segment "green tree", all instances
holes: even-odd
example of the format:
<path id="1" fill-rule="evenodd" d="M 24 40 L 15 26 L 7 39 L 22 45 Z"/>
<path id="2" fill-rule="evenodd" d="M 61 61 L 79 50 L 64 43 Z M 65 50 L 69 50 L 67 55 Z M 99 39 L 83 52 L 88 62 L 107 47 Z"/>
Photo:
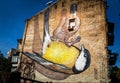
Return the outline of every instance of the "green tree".
<path id="1" fill-rule="evenodd" d="M 5 58 L 3 54 L 2 54 L 0 50 L 0 83 L 7 83 L 7 81 L 10 75 L 11 68 L 11 64 L 10 59 Z"/>
<path id="2" fill-rule="evenodd" d="M 2 54 L 0 50 L 0 71 L 10 72 L 11 70 L 11 64 L 10 59 L 5 58 L 3 54 Z"/>

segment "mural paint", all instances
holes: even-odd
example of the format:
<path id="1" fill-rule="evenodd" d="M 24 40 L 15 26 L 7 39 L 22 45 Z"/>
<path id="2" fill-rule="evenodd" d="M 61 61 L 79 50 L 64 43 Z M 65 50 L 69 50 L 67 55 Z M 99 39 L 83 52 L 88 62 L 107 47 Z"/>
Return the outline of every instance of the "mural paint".
<path id="1" fill-rule="evenodd" d="M 58 26 L 53 32 L 52 36 L 50 36 L 49 29 L 49 9 L 47 9 L 44 15 L 44 33 L 42 49 L 42 53 L 40 54 L 34 52 L 34 54 L 26 52 L 27 53 L 23 53 L 35 61 L 40 65 L 41 65 L 50 70 L 53 71 L 61 73 L 66 74 L 66 77 L 62 78 L 63 79 L 64 79 L 70 75 L 78 74 L 84 71 L 89 67 L 90 63 L 90 55 L 89 51 L 85 48 L 83 44 L 82 44 L 80 48 L 75 47 L 74 44 L 80 42 L 80 36 L 78 36 L 74 38 L 70 41 L 69 40 L 71 37 L 75 35 L 80 28 L 80 19 L 77 15 L 77 4 L 72 4 L 70 8 L 70 12 L 71 14 L 68 18 L 67 15 L 67 11 L 64 7 L 61 12 L 61 19 L 58 25 Z M 55 79 L 59 79 L 59 77 L 53 77 L 54 80 Z M 52 78 L 52 77 L 49 76 L 45 74 L 46 77 Z"/>

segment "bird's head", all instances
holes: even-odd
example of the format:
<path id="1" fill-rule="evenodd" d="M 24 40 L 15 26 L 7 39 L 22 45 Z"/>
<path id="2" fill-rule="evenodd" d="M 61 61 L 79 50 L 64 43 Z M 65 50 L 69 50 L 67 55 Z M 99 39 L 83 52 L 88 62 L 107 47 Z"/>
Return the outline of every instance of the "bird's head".
<path id="1" fill-rule="evenodd" d="M 76 61 L 74 68 L 73 66 L 73 70 L 75 73 L 79 73 L 82 72 L 88 68 L 90 64 L 90 54 L 88 50 L 83 46 L 85 45 L 82 45 L 81 48 L 80 54 Z"/>

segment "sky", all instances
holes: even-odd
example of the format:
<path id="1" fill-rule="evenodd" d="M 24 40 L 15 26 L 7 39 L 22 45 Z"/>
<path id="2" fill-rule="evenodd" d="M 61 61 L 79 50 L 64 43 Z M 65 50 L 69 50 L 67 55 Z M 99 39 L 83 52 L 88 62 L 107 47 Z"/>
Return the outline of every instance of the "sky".
<path id="1" fill-rule="evenodd" d="M 31 17 L 37 13 L 45 7 L 46 6 L 45 2 L 46 3 L 50 0 L 0 0 L 0 50 L 5 56 L 7 52 L 12 48 L 16 48 L 17 46 L 17 39 L 18 39 L 22 38 L 24 30 L 25 22 L 25 20 Z"/>
<path id="2" fill-rule="evenodd" d="M 108 6 L 106 14 L 107 16 L 107 18 L 109 22 L 113 22 L 115 24 L 114 29 L 114 37 L 115 37 L 114 41 L 114 45 L 113 46 L 109 46 L 109 49 L 113 51 L 112 52 L 118 53 L 119 55 L 117 60 L 116 63 L 117 66 L 120 67 L 120 0 L 106 0 L 107 2 L 107 6 Z"/>
<path id="3" fill-rule="evenodd" d="M 24 30 L 25 22 L 25 20 L 33 16 L 37 13 L 39 12 L 47 6 L 48 5 L 44 4 L 51 0 L 0 0 L 0 50 L 4 55 L 5 56 L 6 56 L 8 51 L 12 48 L 16 48 L 17 46 L 17 39 L 18 39 L 22 38 Z M 106 14 L 107 16 L 108 21 L 111 22 L 115 23 L 114 35 L 115 35 L 114 45 L 113 46 L 109 46 L 109 49 L 113 52 L 119 53 L 118 59 L 116 65 L 120 67 L 120 35 L 119 37 L 120 29 L 120 0 L 106 0 L 107 2 L 108 7 L 107 10 Z M 52 0 L 55 1 L 57 0 Z"/>

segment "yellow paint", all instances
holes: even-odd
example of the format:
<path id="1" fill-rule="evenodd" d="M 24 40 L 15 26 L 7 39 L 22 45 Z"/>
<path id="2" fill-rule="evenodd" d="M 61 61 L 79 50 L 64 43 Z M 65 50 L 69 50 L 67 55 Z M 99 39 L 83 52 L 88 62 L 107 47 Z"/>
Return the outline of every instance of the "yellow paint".
<path id="1" fill-rule="evenodd" d="M 73 67 L 73 65 L 74 65 L 77 58 L 79 54 L 79 50 L 72 46 L 69 47 L 64 44 L 65 43 L 59 42 L 51 42 L 46 49 L 46 51 L 44 55 L 43 54 L 43 58 L 47 59 L 47 60 L 55 63 L 64 65 L 68 67 Z"/>

